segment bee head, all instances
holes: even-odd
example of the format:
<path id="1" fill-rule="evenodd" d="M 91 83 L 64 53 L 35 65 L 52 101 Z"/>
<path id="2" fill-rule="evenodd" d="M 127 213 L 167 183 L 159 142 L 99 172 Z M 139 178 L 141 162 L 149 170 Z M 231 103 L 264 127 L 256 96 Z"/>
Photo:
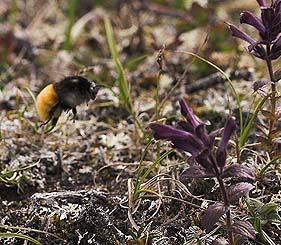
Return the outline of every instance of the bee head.
<path id="1" fill-rule="evenodd" d="M 98 92 L 101 87 L 100 85 L 96 85 L 93 81 L 87 80 L 90 82 L 90 86 L 88 91 L 90 96 L 90 98 L 94 100 L 95 99 Z"/>
<path id="2" fill-rule="evenodd" d="M 73 84 L 77 83 L 78 90 L 85 96 L 87 95 L 87 99 L 90 100 L 90 99 L 94 100 L 95 99 L 99 89 L 100 89 L 100 86 L 95 84 L 95 82 L 91 80 L 85 78 L 85 77 L 80 76 L 76 76 L 71 78 L 73 79 L 71 80 Z"/>

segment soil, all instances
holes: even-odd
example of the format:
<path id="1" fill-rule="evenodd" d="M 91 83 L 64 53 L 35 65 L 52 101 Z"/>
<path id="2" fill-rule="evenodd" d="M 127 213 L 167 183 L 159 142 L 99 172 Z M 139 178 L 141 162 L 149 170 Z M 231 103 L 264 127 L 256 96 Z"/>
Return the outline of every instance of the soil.
<path id="1" fill-rule="evenodd" d="M 222 21 L 237 21 L 234 17 L 243 9 L 256 10 L 256 1 L 245 1 L 245 7 L 231 1 L 218 1 L 205 5 L 196 0 L 192 6 L 178 7 L 167 1 L 9 1 L 3 0 L 0 9 L 1 22 L 0 31 L 0 186 L 0 243 L 6 245 L 33 244 L 14 235 L 7 237 L 3 235 L 13 233 L 27 235 L 45 245 L 82 244 L 108 245 L 127 244 L 227 244 L 227 233 L 223 227 L 225 222 L 219 222 L 208 235 L 202 226 L 202 216 L 209 204 L 222 200 L 217 181 L 213 179 L 196 180 L 192 179 L 181 180 L 181 174 L 188 165 L 188 157 L 183 151 L 174 151 L 148 171 L 159 155 L 171 149 L 171 143 L 166 141 L 157 142 L 151 140 L 153 136 L 148 124 L 157 119 L 165 124 L 176 125 L 181 118 L 178 101 L 184 97 L 201 120 L 207 123 L 210 131 L 224 126 L 230 111 L 239 119 L 235 99 L 225 78 L 214 69 L 178 51 L 188 50 L 207 58 L 229 73 L 243 102 L 243 116 L 247 117 L 251 103 L 246 100 L 253 91 L 251 82 L 266 74 L 260 63 L 251 61 L 248 55 L 230 35 Z M 78 74 L 81 68 L 92 68 L 84 75 L 102 86 L 95 100 L 77 107 L 78 113 L 75 121 L 71 120 L 71 112 L 63 113 L 54 129 L 46 134 L 47 126 L 40 126 L 33 99 L 48 84 L 59 81 L 65 77 Z M 256 176 L 255 180 L 242 179 L 253 184 L 255 188 L 249 195 L 266 203 L 271 202 L 276 203 L 280 215 L 280 162 L 270 168 L 262 178 L 256 173 L 266 163 L 266 155 L 259 147 L 249 145 L 250 150 L 242 155 L 243 164 L 254 167 Z M 104 24 L 105 15 L 111 20 L 120 61 L 125 70 L 125 76 L 130 85 L 131 114 L 122 97 L 118 83 L 118 74 L 108 46 Z M 263 224 L 263 230 L 275 244 L 280 244 L 280 222 Z M 233 207 L 234 218 L 249 221 L 249 212 L 243 199 Z M 67 41 L 67 31 L 71 21 L 71 3 L 77 2 L 70 45 Z M 255 239 L 240 239 L 238 244 L 264 244 L 258 234 Z M 140 193 L 135 199 L 137 181 L 146 174 Z M 155 98 L 158 94 L 160 114 L 155 115 Z M 257 130 L 249 137 L 249 143 L 255 142 Z M 227 187 L 240 180 L 229 179 L 226 183 Z M 134 116 L 138 118 L 142 129 L 138 128 Z M 230 146 L 229 155 L 235 153 L 235 149 Z M 160 76 L 159 85 L 157 94 L 157 81 Z"/>

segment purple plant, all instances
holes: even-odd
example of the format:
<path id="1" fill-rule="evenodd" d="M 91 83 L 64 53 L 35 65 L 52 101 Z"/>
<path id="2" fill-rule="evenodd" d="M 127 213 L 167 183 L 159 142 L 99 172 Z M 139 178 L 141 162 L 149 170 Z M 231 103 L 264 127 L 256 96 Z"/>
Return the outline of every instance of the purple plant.
<path id="1" fill-rule="evenodd" d="M 249 43 L 248 50 L 252 55 L 265 61 L 266 63 L 270 79 L 271 93 L 269 93 L 270 103 L 270 110 L 263 110 L 263 114 L 270 123 L 267 125 L 263 125 L 267 130 L 267 138 L 260 142 L 266 142 L 266 145 L 270 147 L 269 153 L 271 157 L 276 156 L 277 148 L 277 144 L 275 144 L 272 136 L 275 129 L 275 123 L 280 117 L 276 111 L 276 103 L 278 98 L 277 83 L 281 78 L 280 73 L 278 76 L 278 71 L 274 72 L 273 70 L 272 61 L 280 58 L 281 54 L 281 0 L 272 0 L 270 6 L 267 7 L 266 0 L 257 0 L 260 7 L 261 15 L 259 17 L 248 11 L 242 12 L 240 18 L 240 24 L 247 24 L 255 28 L 259 34 L 259 38 L 257 39 L 246 33 L 234 25 L 228 23 L 232 35 Z M 259 86 L 256 82 L 255 87 Z"/>
<path id="2" fill-rule="evenodd" d="M 234 244 L 234 233 L 248 237 L 253 238 L 255 235 L 250 223 L 244 224 L 245 228 L 244 232 L 235 228 L 239 226 L 239 221 L 232 222 L 230 204 L 237 202 L 239 198 L 248 193 L 254 187 L 250 184 L 245 182 L 241 182 L 233 185 L 226 190 L 224 179 L 230 177 L 241 177 L 254 179 L 253 170 L 241 164 L 227 164 L 227 148 L 229 140 L 237 128 L 234 117 L 229 117 L 223 128 L 208 133 L 206 126 L 201 120 L 196 117 L 192 110 L 184 100 L 180 100 L 181 113 L 186 120 L 179 121 L 177 128 L 168 125 L 164 125 L 157 123 L 151 123 L 150 128 L 154 131 L 156 139 L 165 139 L 171 141 L 174 147 L 190 154 L 189 162 L 192 163 L 188 168 L 184 170 L 181 176 L 182 179 L 191 178 L 211 178 L 215 177 L 218 180 L 223 202 L 218 202 L 209 206 L 202 217 L 202 224 L 206 232 L 210 232 L 214 226 L 225 213 L 226 215 L 226 227 L 228 231 L 229 240 L 230 244 Z M 217 149 L 214 145 L 215 137 L 221 135 L 221 139 Z"/>
<path id="3" fill-rule="evenodd" d="M 278 35 L 281 33 L 281 0 L 273 0 L 270 7 L 266 6 L 266 0 L 257 0 L 260 6 L 261 14 L 260 18 L 256 16 L 252 13 L 248 11 L 242 12 L 240 16 L 240 24 L 247 24 L 255 28 L 259 33 L 259 40 L 257 40 L 246 33 L 242 31 L 234 25 L 230 24 L 229 25 L 232 35 L 245 41 L 249 43 L 248 49 L 250 53 L 259 58 L 266 60 L 273 60 L 279 58 L 281 55 L 281 36 Z"/>

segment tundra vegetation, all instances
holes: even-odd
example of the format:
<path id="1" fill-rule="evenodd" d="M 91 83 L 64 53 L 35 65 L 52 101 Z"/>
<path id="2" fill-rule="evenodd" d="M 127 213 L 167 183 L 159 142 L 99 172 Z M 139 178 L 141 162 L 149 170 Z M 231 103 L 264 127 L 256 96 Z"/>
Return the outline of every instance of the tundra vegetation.
<path id="1" fill-rule="evenodd" d="M 180 0 L 86 1 L 1 0 L 0 9 L 0 236 L 0 244 L 18 244 L 204 244 L 208 245 L 239 244 L 279 244 L 281 235 L 280 200 L 281 117 L 280 96 L 281 65 L 281 0 L 248 0 L 242 1 Z M 58 82 L 70 76 L 82 76 L 96 83 L 99 89 L 95 100 L 80 99 L 74 112 L 75 122 L 67 107 L 54 125 L 42 125 L 35 110 L 36 97 L 43 88 L 52 83 Z M 90 101 L 81 105 L 80 101 Z"/>

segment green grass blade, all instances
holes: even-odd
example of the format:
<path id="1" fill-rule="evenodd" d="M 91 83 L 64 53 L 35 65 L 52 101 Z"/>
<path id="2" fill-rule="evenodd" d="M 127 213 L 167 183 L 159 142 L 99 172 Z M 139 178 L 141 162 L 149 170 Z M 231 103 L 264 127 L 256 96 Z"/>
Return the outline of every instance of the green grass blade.
<path id="1" fill-rule="evenodd" d="M 141 157 L 138 168 L 136 176 L 137 178 L 137 183 L 138 181 L 141 177 L 143 173 L 143 165 L 142 165 L 145 158 L 148 152 L 149 148 L 154 141 L 153 139 L 150 139 L 145 148 L 141 156 Z"/>
<path id="2" fill-rule="evenodd" d="M 253 218 L 256 218 L 256 216 L 254 208 L 251 206 L 250 201 L 249 199 L 245 199 L 245 202 L 247 206 L 249 213 Z"/>
<path id="3" fill-rule="evenodd" d="M 112 57 L 114 60 L 119 58 L 118 52 L 117 49 L 115 40 L 111 23 L 108 17 L 105 17 L 104 19 L 106 35 L 108 43 Z"/>
<path id="4" fill-rule="evenodd" d="M 130 71 L 138 70 L 137 69 L 139 64 L 145 60 L 148 56 L 149 55 L 143 54 L 145 55 L 141 55 L 129 58 L 128 59 L 124 65 L 124 68 Z"/>
<path id="5" fill-rule="evenodd" d="M 105 17 L 104 19 L 106 35 L 108 44 L 118 75 L 118 85 L 120 92 L 120 93 L 119 97 L 131 114 L 132 110 L 131 105 L 129 99 L 129 88 L 127 80 L 126 81 L 124 70 L 122 65 L 119 59 L 119 57 L 113 32 L 112 26 L 110 21 L 108 17 Z"/>
<path id="6" fill-rule="evenodd" d="M 71 36 L 71 32 L 75 21 L 76 11 L 77 5 L 79 1 L 77 0 L 71 0 L 68 7 L 68 26 L 65 35 L 64 49 L 66 50 L 70 50 L 72 43 Z"/>
<path id="7" fill-rule="evenodd" d="M 10 9 L 9 20 L 9 24 L 14 28 L 16 25 L 17 21 L 17 17 L 19 13 L 19 10 L 17 0 L 12 0 L 10 4 Z"/>
<path id="8" fill-rule="evenodd" d="M 124 68 L 123 67 L 119 59 L 119 57 L 113 32 L 112 26 L 110 21 L 108 17 L 104 18 L 105 29 L 107 40 L 109 47 L 115 66 L 116 70 L 118 74 L 118 80 L 119 94 L 118 98 L 124 105 L 132 117 L 136 126 L 141 132 L 143 134 L 144 134 L 144 130 L 136 115 L 136 114 L 133 110 L 132 102 L 130 97 L 130 93 L 129 84 L 125 76 Z"/>
<path id="9" fill-rule="evenodd" d="M 275 157 L 262 168 L 259 173 L 260 177 L 262 177 L 270 166 L 275 163 L 276 163 L 277 160 L 281 159 L 281 156 L 276 156 L 278 157 Z"/>
<path id="10" fill-rule="evenodd" d="M 136 199 L 138 198 L 138 194 L 140 191 L 140 187 L 143 182 L 144 184 L 144 182 L 146 178 L 149 174 L 155 167 L 157 165 L 165 158 L 171 153 L 174 152 L 174 149 L 172 149 L 164 153 L 158 158 L 151 165 L 144 173 L 139 180 L 136 185 L 134 195 L 134 199 Z"/>
<path id="11" fill-rule="evenodd" d="M 243 129 L 240 136 L 239 146 L 240 148 L 243 147 L 248 138 L 250 132 L 254 121 L 263 104 L 267 101 L 268 97 L 272 94 L 269 94 L 261 99 L 256 107 L 252 116 L 247 124 Z"/>
<path id="12" fill-rule="evenodd" d="M 115 62 L 117 70 L 119 74 L 118 77 L 118 85 L 120 90 L 120 94 L 122 99 L 128 110 L 132 113 L 132 110 L 129 99 L 129 91 L 127 82 L 125 77 L 124 70 L 120 61 L 119 62 L 119 58 L 118 60 L 117 58 Z"/>

